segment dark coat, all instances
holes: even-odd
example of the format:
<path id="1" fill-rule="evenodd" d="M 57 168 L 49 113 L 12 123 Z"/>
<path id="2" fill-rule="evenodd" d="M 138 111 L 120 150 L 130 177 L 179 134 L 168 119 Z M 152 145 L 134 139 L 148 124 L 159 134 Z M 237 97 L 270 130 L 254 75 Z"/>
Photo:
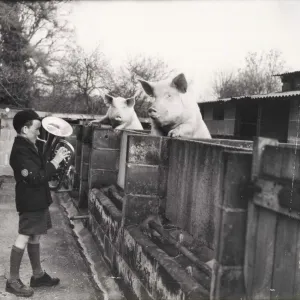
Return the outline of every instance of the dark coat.
<path id="1" fill-rule="evenodd" d="M 17 136 L 14 141 L 10 157 L 10 164 L 14 172 L 14 177 L 16 181 L 15 194 L 16 192 L 16 207 L 18 212 L 38 211 L 47 208 L 52 202 L 52 200 L 48 182 L 53 174 L 57 171 L 55 167 L 51 162 L 46 162 L 41 153 L 39 153 L 35 147 L 30 141 L 23 137 Z"/>

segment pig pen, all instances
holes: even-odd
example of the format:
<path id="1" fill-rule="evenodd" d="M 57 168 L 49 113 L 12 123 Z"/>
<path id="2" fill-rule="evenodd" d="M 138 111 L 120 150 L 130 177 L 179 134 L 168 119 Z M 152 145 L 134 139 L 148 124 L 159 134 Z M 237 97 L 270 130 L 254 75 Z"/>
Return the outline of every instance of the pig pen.
<path id="1" fill-rule="evenodd" d="M 80 159 L 76 153 L 77 170 L 80 183 L 77 206 L 87 209 L 88 218 L 87 225 L 93 235 L 102 254 L 111 268 L 133 292 L 137 299 L 239 299 L 245 296 L 243 267 L 244 261 L 248 198 L 247 187 L 250 181 L 252 156 L 252 142 L 244 141 L 215 139 L 209 140 L 192 140 L 150 136 L 148 131 L 123 131 L 115 132 L 110 128 L 87 127 L 76 124 L 78 133 L 76 150 L 81 152 Z"/>

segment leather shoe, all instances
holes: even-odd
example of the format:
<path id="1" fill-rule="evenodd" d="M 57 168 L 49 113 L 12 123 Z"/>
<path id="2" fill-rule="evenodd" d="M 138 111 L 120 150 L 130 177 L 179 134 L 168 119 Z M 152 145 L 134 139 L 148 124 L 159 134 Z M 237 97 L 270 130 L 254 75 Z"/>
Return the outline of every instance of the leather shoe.
<path id="1" fill-rule="evenodd" d="M 44 271 L 44 275 L 38 278 L 36 278 L 33 276 L 31 277 L 30 284 L 31 287 L 35 287 L 48 286 L 48 287 L 57 285 L 60 281 L 60 279 L 58 278 L 53 278 L 50 276 L 45 272 Z"/>
<path id="2" fill-rule="evenodd" d="M 31 297 L 34 293 L 33 289 L 23 284 L 23 282 L 19 279 L 9 282 L 7 279 L 6 286 L 6 292 L 8 292 L 20 297 Z"/>

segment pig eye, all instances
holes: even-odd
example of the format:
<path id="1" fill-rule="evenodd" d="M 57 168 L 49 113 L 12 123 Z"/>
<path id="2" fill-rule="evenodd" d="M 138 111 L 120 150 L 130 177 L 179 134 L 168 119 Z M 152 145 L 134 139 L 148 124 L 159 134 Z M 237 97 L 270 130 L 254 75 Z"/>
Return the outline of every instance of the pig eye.
<path id="1" fill-rule="evenodd" d="M 167 94 L 166 97 L 169 98 L 172 96 L 169 94 Z"/>

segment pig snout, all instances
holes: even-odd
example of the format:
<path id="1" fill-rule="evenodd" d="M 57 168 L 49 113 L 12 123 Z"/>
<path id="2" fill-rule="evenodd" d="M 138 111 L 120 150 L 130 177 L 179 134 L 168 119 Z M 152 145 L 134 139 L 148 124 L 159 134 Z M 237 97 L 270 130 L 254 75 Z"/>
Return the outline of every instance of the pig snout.
<path id="1" fill-rule="evenodd" d="M 116 117 L 111 118 L 111 121 L 110 119 L 112 127 L 114 128 L 120 125 L 121 125 L 122 121 L 122 118 L 120 116 L 116 116 Z"/>
<path id="2" fill-rule="evenodd" d="M 155 113 L 157 112 L 155 108 L 150 107 L 148 110 L 149 115 L 150 114 Z"/>
<path id="3" fill-rule="evenodd" d="M 148 110 L 149 117 L 153 119 L 157 119 L 159 117 L 158 113 L 156 109 L 152 107 L 151 106 Z"/>

